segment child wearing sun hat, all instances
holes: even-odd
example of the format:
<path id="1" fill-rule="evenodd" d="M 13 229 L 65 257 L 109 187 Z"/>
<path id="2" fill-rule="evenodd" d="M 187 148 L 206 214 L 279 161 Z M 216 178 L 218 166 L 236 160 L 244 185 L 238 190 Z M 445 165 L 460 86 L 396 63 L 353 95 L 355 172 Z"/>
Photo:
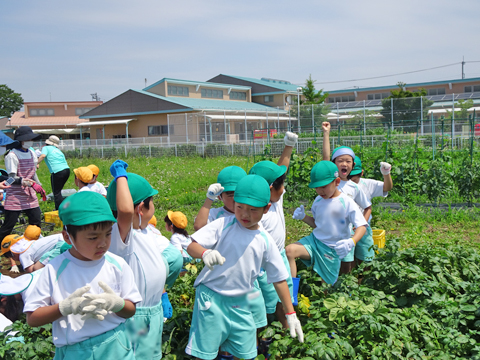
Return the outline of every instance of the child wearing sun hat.
<path id="1" fill-rule="evenodd" d="M 91 190 L 88 186 L 88 185 L 92 180 L 94 175 L 93 174 L 92 170 L 87 167 L 80 167 L 73 170 L 73 171 L 75 175 L 75 181 L 74 179 L 75 185 L 79 188 L 78 192 L 87 191 L 91 191 Z"/>
<path id="2" fill-rule="evenodd" d="M 88 186 L 90 190 L 98 193 L 104 196 L 108 195 L 107 194 L 107 191 L 105 187 L 102 183 L 98 182 L 98 177 L 100 170 L 97 165 L 91 164 L 87 166 L 93 173 L 93 177 L 92 179 L 87 186 Z"/>
<path id="3" fill-rule="evenodd" d="M 29 266 L 33 265 L 28 259 L 32 253 L 30 249 L 34 243 L 41 235 L 41 229 L 37 226 L 33 225 L 29 225 L 26 229 L 23 235 L 12 234 L 7 236 L 2 240 L 1 249 L 1 255 L 5 255 L 5 257 L 10 258 L 11 264 L 11 271 L 15 273 L 19 273 L 19 269 L 15 262 L 16 261 L 21 261 L 24 271 Z"/>
<path id="4" fill-rule="evenodd" d="M 164 218 L 166 230 L 172 233 L 172 235 L 170 239 L 170 243 L 178 249 L 182 253 L 183 259 L 184 264 L 188 263 L 192 261 L 192 257 L 188 254 L 186 250 L 190 244 L 191 240 L 186 229 L 188 222 L 187 217 L 182 212 L 178 211 L 168 211 L 166 217 Z"/>

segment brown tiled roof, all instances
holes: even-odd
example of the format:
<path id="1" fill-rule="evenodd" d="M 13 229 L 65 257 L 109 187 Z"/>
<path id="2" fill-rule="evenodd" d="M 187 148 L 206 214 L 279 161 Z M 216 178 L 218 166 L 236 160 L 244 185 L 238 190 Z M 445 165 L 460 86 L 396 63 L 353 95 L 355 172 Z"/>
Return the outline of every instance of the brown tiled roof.
<path id="1" fill-rule="evenodd" d="M 37 128 L 39 127 L 43 128 L 51 126 L 54 127 L 76 127 L 76 125 L 86 121 L 83 119 L 81 119 L 77 116 L 42 116 L 25 118 L 25 112 L 15 112 L 12 116 L 10 120 L 7 124 L 7 127 L 12 127 L 29 126 L 33 128 Z"/>

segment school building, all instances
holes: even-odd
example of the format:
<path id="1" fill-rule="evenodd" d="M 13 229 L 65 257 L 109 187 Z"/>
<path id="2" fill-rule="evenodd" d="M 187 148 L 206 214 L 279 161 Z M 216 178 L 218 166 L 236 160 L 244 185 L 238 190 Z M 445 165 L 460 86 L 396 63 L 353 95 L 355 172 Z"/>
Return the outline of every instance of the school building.
<path id="1" fill-rule="evenodd" d="M 165 78 L 143 89 L 130 89 L 80 116 L 85 121 L 76 126 L 89 128 L 90 139 L 147 138 L 158 138 L 159 143 L 224 141 L 230 143 L 249 140 L 256 129 L 270 128 L 274 129 L 287 127 L 287 123 L 291 120 L 289 116 L 289 105 L 295 102 L 299 87 L 287 81 L 272 79 L 257 79 L 221 74 L 205 82 Z"/>

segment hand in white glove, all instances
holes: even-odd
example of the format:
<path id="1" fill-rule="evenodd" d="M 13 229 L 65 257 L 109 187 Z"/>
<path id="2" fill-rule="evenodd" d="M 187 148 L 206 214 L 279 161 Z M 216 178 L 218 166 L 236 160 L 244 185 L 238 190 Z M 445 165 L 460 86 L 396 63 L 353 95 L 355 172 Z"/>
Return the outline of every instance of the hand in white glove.
<path id="1" fill-rule="evenodd" d="M 65 316 L 72 314 L 81 314 L 82 310 L 89 302 L 83 295 L 90 290 L 91 287 L 88 285 L 74 291 L 70 296 L 63 300 L 59 304 L 59 309 L 62 315 Z"/>
<path id="2" fill-rule="evenodd" d="M 299 206 L 301 207 L 296 208 L 292 217 L 296 220 L 303 220 L 305 218 L 306 214 L 305 215 L 304 205 Z"/>
<path id="3" fill-rule="evenodd" d="M 202 258 L 206 266 L 212 271 L 214 266 L 217 265 L 223 265 L 225 261 L 225 258 L 216 250 L 207 249 L 202 255 Z"/>
<path id="4" fill-rule="evenodd" d="M 16 273 L 20 273 L 20 271 L 17 265 L 13 265 L 10 270 L 11 272 Z"/>
<path id="5" fill-rule="evenodd" d="M 86 294 L 85 298 L 92 301 L 87 306 L 82 309 L 84 313 L 94 312 L 98 309 L 103 309 L 107 311 L 117 312 L 123 309 L 125 305 L 125 300 L 116 294 L 107 284 L 102 281 L 99 281 L 98 284 L 105 293 L 97 294 Z"/>
<path id="6" fill-rule="evenodd" d="M 82 318 L 80 318 L 84 321 L 91 318 L 92 319 L 103 321 L 105 317 L 108 313 L 108 311 L 100 307 L 100 305 L 87 305 L 81 310 L 81 314 L 83 314 Z"/>
<path id="7" fill-rule="evenodd" d="M 335 246 L 334 249 L 339 257 L 341 259 L 345 258 L 348 254 L 355 246 L 355 244 L 352 238 L 348 239 L 346 239 L 338 241 Z"/>
<path id="8" fill-rule="evenodd" d="M 286 146 L 295 146 L 298 140 L 298 135 L 294 133 L 290 132 L 286 132 L 284 139 L 284 142 Z"/>
<path id="9" fill-rule="evenodd" d="M 225 187 L 222 187 L 220 183 L 214 183 L 209 186 L 207 193 L 207 198 L 213 201 L 217 200 L 219 195 L 223 192 L 224 188 Z"/>
<path id="10" fill-rule="evenodd" d="M 31 187 L 35 182 L 33 180 L 27 179 L 22 179 L 22 186 L 27 187 Z"/>
<path id="11" fill-rule="evenodd" d="M 392 168 L 391 164 L 390 164 L 386 162 L 380 162 L 380 170 L 382 174 L 382 175 L 386 175 L 390 174 L 391 168 Z"/>
<path id="12" fill-rule="evenodd" d="M 291 338 L 295 338 L 298 334 L 298 338 L 299 342 L 303 343 L 304 341 L 303 331 L 301 325 L 301 324 L 297 317 L 295 312 L 288 314 L 285 315 L 289 326 Z"/>

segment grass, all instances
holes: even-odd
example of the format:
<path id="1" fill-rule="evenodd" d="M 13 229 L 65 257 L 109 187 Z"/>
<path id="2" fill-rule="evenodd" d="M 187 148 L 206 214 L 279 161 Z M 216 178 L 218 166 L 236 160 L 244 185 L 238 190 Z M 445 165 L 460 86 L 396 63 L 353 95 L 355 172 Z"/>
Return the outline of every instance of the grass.
<path id="1" fill-rule="evenodd" d="M 163 220 L 168 210 L 181 211 L 185 213 L 188 219 L 187 232 L 193 233 L 193 221 L 198 211 L 204 202 L 206 190 L 210 184 L 216 182 L 217 173 L 226 166 L 236 165 L 245 169 L 252 166 L 245 157 L 217 157 L 213 158 L 187 157 L 181 158 L 175 157 L 147 158 L 140 157 L 125 159 L 129 165 L 128 171 L 139 174 L 146 178 L 159 193 L 154 199 L 155 213 L 160 231 L 169 238 L 171 234 L 166 231 L 163 226 Z M 480 236 L 478 230 L 478 223 L 480 215 L 480 209 L 440 212 L 439 210 L 421 209 L 412 205 L 405 212 L 390 213 L 374 205 L 373 227 L 385 229 L 387 233 L 387 239 L 394 237 L 399 238 L 403 247 L 414 246 L 419 243 L 447 237 L 457 242 L 471 243 L 478 247 L 480 243 Z M 285 202 L 285 212 L 287 235 L 286 244 L 293 243 L 311 232 L 311 228 L 304 223 L 292 219 L 291 214 L 300 203 L 305 203 L 308 210 L 316 194 L 312 188 L 311 199 L 299 199 L 298 203 L 292 202 Z M 106 185 L 113 179 L 109 172 L 109 168 L 114 159 L 84 159 L 68 159 L 71 169 L 95 163 L 100 169 L 99 181 Z M 38 171 L 38 175 L 47 194 L 51 192 L 50 175 L 46 166 L 43 162 Z M 40 202 L 41 210 L 45 212 L 54 210 L 53 202 Z M 75 188 L 73 170 L 64 188 Z M 216 202 L 213 206 L 221 206 L 221 202 Z M 389 201 L 387 197 L 379 201 Z M 57 227 L 55 233 L 61 230 Z"/>

